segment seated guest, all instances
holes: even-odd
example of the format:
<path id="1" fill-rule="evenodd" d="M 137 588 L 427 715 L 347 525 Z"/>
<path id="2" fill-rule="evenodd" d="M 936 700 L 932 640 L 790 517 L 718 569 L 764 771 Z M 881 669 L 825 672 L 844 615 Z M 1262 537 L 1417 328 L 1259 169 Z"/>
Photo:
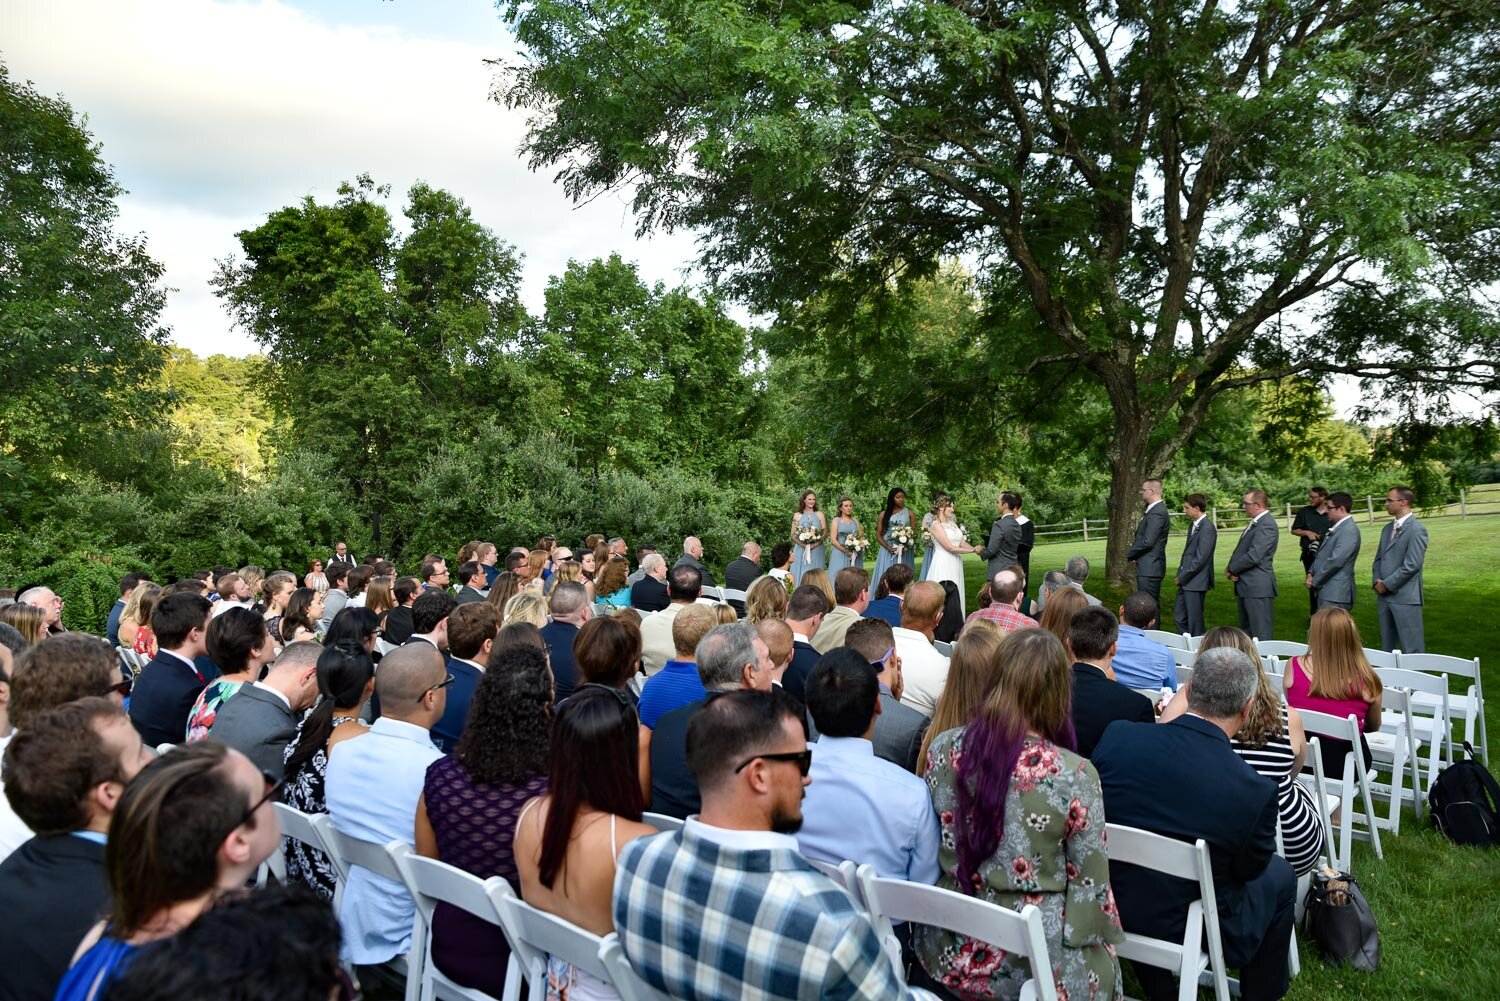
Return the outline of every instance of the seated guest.
<path id="1" fill-rule="evenodd" d="M 296 588 L 288 600 L 279 623 L 276 638 L 279 642 L 286 643 L 318 640 L 322 633 L 320 621 L 325 610 L 323 595 L 311 588 Z"/>
<path id="2" fill-rule="evenodd" d="M 761 575 L 759 562 L 761 555 L 761 546 L 751 539 L 745 543 L 739 557 L 728 565 L 725 570 L 725 586 L 731 590 L 748 591 L 749 586 Z"/>
<path id="3" fill-rule="evenodd" d="M 784 586 L 774 578 L 767 575 L 759 578 L 749 586 L 745 603 L 746 620 L 754 624 L 768 620 L 785 620 L 789 596 Z"/>
<path id="4" fill-rule="evenodd" d="M 564 582 L 555 585 L 550 597 L 550 620 L 540 628 L 543 639 L 551 649 L 550 661 L 554 674 L 557 701 L 561 701 L 571 695 L 579 681 L 573 653 L 574 642 L 581 626 L 591 618 L 592 611 L 586 587 L 576 582 Z"/>
<path id="5" fill-rule="evenodd" d="M 414 631 L 411 608 L 421 591 L 420 582 L 414 577 L 400 577 L 394 583 L 392 592 L 397 605 L 386 611 L 381 622 L 382 637 L 386 642 L 396 646 L 403 645 L 410 637 Z"/>
<path id="6" fill-rule="evenodd" d="M 1033 903 L 1044 912 L 1043 923 L 1059 994 L 1076 998 L 1120 996 L 1120 971 L 1112 947 L 1124 940 L 1112 899 L 1099 780 L 1091 764 L 1071 750 L 1070 671 L 1064 646 L 1046 631 L 1017 630 L 1001 640 L 995 657 L 1003 664 L 1004 680 L 992 690 L 970 723 L 937 735 L 928 751 L 926 779 L 943 828 L 941 887 L 1014 909 Z M 913 947 L 926 971 L 941 984 L 964 995 L 1016 999 L 1031 973 L 1028 964 L 1006 957 L 996 964 L 990 947 L 936 927 L 918 926 L 913 931 Z"/>
<path id="7" fill-rule="evenodd" d="M 587 684 L 561 705 L 552 729 L 546 792 L 526 804 L 516 825 L 514 851 L 524 901 L 598 936 L 614 932 L 611 898 L 620 848 L 636 838 L 657 833 L 657 828 L 642 822 L 642 792 L 634 757 L 639 727 L 637 714 L 619 689 Z M 548 958 L 548 988 L 567 998 L 616 998 L 612 986 L 554 956 Z"/>
<path id="8" fill-rule="evenodd" d="M 108 902 L 104 863 L 106 837 L 113 812 L 126 784 L 153 758 L 119 705 L 94 696 L 34 714 L 25 729 L 9 742 L 4 755 L 5 796 L 21 821 L 35 834 L 0 864 L 0 967 L 5 970 L 0 996 L 8 1001 L 50 1001 L 81 940 L 93 925 Z"/>
<path id="9" fill-rule="evenodd" d="M 249 583 L 238 573 L 229 573 L 218 579 L 216 587 L 220 600 L 216 602 L 212 615 L 217 616 L 232 608 L 250 609 L 255 600 Z"/>
<path id="10" fill-rule="evenodd" d="M 1157 601 L 1148 592 L 1140 591 L 1129 596 L 1121 607 L 1117 650 L 1113 660 L 1113 668 L 1116 680 L 1130 688 L 1145 689 L 1165 688 L 1174 692 L 1177 686 L 1175 662 L 1169 649 L 1165 645 L 1145 637 L 1144 630 L 1155 626 L 1157 621 Z"/>
<path id="11" fill-rule="evenodd" d="M 672 619 L 672 633 L 675 650 L 674 658 L 666 661 L 661 671 L 647 680 L 642 690 L 639 707 L 642 724 L 654 730 L 657 720 L 664 714 L 701 698 L 704 693 L 695 653 L 700 641 L 716 626 L 716 617 L 711 607 L 699 605 L 682 606 Z M 651 622 L 649 618 L 642 626 L 643 635 Z"/>
<path id="12" fill-rule="evenodd" d="M 701 576 L 702 585 L 710 587 L 717 587 L 716 579 L 702 559 L 704 550 L 700 539 L 695 536 L 689 536 L 683 539 L 683 551 L 674 564 L 674 569 L 683 566 L 689 566 L 697 570 Z"/>
<path id="13" fill-rule="evenodd" d="M 613 923 L 631 965 L 648 984 L 674 998 L 742 997 L 903 999 L 917 996 L 899 981 L 868 918 L 840 887 L 803 858 L 794 836 L 802 821 L 800 805 L 810 758 L 800 704 L 779 691 L 729 692 L 710 701 L 693 716 L 686 738 L 686 761 L 703 794 L 702 810 L 677 833 L 633 840 L 621 851 L 613 896 Z"/>
<path id="14" fill-rule="evenodd" d="M 1219 647 L 1197 655 L 1186 714 L 1164 724 L 1115 723 L 1107 729 L 1092 758 L 1103 788 L 1105 813 L 1110 823 L 1136 827 L 1188 842 L 1203 838 L 1209 845 L 1224 955 L 1229 968 L 1239 968 L 1242 999 L 1258 1001 L 1281 998 L 1288 988 L 1288 945 L 1292 931 L 1295 878 L 1287 861 L 1276 855 L 1277 787 L 1236 755 L 1230 744 L 1248 716 L 1258 685 L 1259 664 L 1236 649 Z M 1111 870 L 1121 920 L 1128 931 L 1177 942 L 1182 939 L 1189 903 L 1199 895 L 1197 885 L 1122 863 Z M 1178 995 L 1174 976 L 1166 971 L 1138 964 L 1135 970 L 1148 998 L 1163 1001 Z"/>
<path id="15" fill-rule="evenodd" d="M 757 635 L 766 647 L 772 670 L 772 681 L 775 686 L 781 686 L 783 677 L 790 664 L 793 651 L 793 636 L 789 626 L 782 619 L 766 619 L 756 623 L 747 619 L 746 623 L 754 626 Z"/>
<path id="16" fill-rule="evenodd" d="M 349 597 L 346 587 L 348 574 L 352 566 L 340 563 L 331 563 L 326 570 L 329 586 L 328 590 L 322 594 L 323 615 L 315 621 L 318 633 L 326 632 L 334 617 L 348 605 Z"/>
<path id="17" fill-rule="evenodd" d="M 868 661 L 855 650 L 840 647 L 825 654 L 807 680 L 807 707 L 820 734 L 813 750 L 809 785 L 802 805 L 803 823 L 797 839 L 804 856 L 836 864 L 846 859 L 873 865 L 880 876 L 931 884 L 938 880 L 939 825 L 926 784 L 901 766 L 876 756 L 871 739 L 881 713 L 879 685 Z"/>
<path id="18" fill-rule="evenodd" d="M 1312 617 L 1308 638 L 1308 653 L 1290 658 L 1284 672 L 1284 689 L 1288 705 L 1295 709 L 1328 714 L 1343 719 L 1353 715 L 1362 722 L 1361 750 L 1367 770 L 1372 764 L 1371 753 L 1362 733 L 1378 732 L 1382 722 L 1383 686 L 1364 653 L 1361 636 L 1351 614 L 1341 607 L 1320 608 Z M 1345 759 L 1352 749 L 1348 741 L 1320 735 L 1320 750 L 1325 774 L 1336 777 L 1343 776 Z"/>
<path id="19" fill-rule="evenodd" d="M 448 651 L 447 629 L 449 617 L 457 605 L 453 595 L 442 588 L 430 588 L 419 595 L 412 605 L 413 632 L 406 645 L 425 642 L 441 652 Z"/>
<path id="20" fill-rule="evenodd" d="M 548 733 L 554 699 L 551 673 L 542 650 L 521 646 L 493 655 L 473 694 L 470 717 L 454 752 L 428 765 L 414 821 L 416 853 L 454 865 L 482 879 L 501 875 L 519 892 L 520 884 L 512 846 L 517 820 L 525 803 L 547 790 Z M 441 971 L 460 984 L 500 998 L 510 949 L 500 929 L 458 908 L 440 903 L 433 916 L 432 958 Z"/>
<path id="21" fill-rule="evenodd" d="M 672 625 L 677 615 L 686 607 L 696 603 L 701 593 L 702 577 L 694 567 L 681 565 L 672 568 L 667 576 L 670 604 L 644 619 L 642 624 L 643 664 L 647 676 L 654 676 L 671 659 L 676 648 L 672 638 Z"/>
<path id="22" fill-rule="evenodd" d="M 824 594 L 830 609 L 836 604 L 836 594 L 831 577 L 824 568 L 816 566 L 803 572 L 800 583 L 816 587 Z"/>
<path id="23" fill-rule="evenodd" d="M 788 541 L 782 541 L 773 546 L 771 557 L 771 566 L 766 575 L 781 583 L 789 590 L 793 590 L 795 585 L 790 568 L 793 562 L 795 553 L 793 544 Z"/>
<path id="24" fill-rule="evenodd" d="M 1232 749 L 1258 773 L 1278 783 L 1278 811 L 1282 840 L 1282 853 L 1298 876 L 1314 869 L 1325 846 L 1324 829 L 1318 817 L 1311 790 L 1295 779 L 1302 771 L 1307 748 L 1300 712 L 1287 706 L 1262 670 L 1258 675 L 1258 687 L 1245 723 L 1231 740 Z M 1198 652 L 1221 647 L 1234 647 L 1258 663 L 1260 657 L 1250 636 L 1235 627 L 1217 627 L 1203 636 Z M 1160 722 L 1168 722 L 1186 713 L 1190 682 L 1181 687 L 1161 715 Z"/>
<path id="25" fill-rule="evenodd" d="M 800 701 L 804 698 L 805 680 L 822 654 L 813 646 L 812 641 L 832 605 L 821 590 L 810 584 L 798 585 L 788 600 L 786 621 L 793 635 L 793 651 L 791 661 L 783 676 L 783 685 L 788 693 Z"/>
<path id="26" fill-rule="evenodd" d="M 246 893 L 227 896 L 178 934 L 143 947 L 110 987 L 106 1001 L 154 1001 L 163 997 L 183 1001 L 319 1001 L 354 997 L 338 958 L 341 931 L 329 906 L 304 889 L 269 886 Z"/>
<path id="27" fill-rule="evenodd" d="M 918 756 L 929 726 L 929 718 L 900 702 L 904 687 L 901 659 L 896 651 L 892 627 L 882 619 L 867 619 L 852 625 L 846 636 L 846 646 L 858 653 L 876 673 L 880 710 L 875 720 L 871 739 L 875 755 L 899 766 L 909 772 L 915 772 Z M 950 675 L 958 668 L 950 666 Z M 959 656 L 955 647 L 955 662 Z"/>
<path id="28" fill-rule="evenodd" d="M 188 926 L 222 894 L 242 888 L 279 843 L 279 826 L 271 804 L 277 790 L 244 755 L 210 739 L 180 748 L 148 764 L 126 786 L 116 802 L 103 857 L 111 903 L 107 919 L 96 924 L 83 939 L 74 962 L 62 978 L 55 995 L 56 1001 L 83 1001 L 107 994 L 110 983 L 141 947 L 171 936 Z"/>
<path id="29" fill-rule="evenodd" d="M 483 602 L 472 602 L 456 607 L 448 619 L 447 634 L 450 656 L 447 667 L 455 680 L 448 690 L 445 713 L 431 732 L 433 741 L 441 751 L 450 752 L 456 746 L 464 728 L 473 695 L 483 674 L 499 631 L 499 616 L 494 608 Z"/>
<path id="30" fill-rule="evenodd" d="M 1068 559 L 1065 564 L 1064 571 L 1069 580 L 1069 586 L 1083 593 L 1088 604 L 1094 606 L 1103 604 L 1100 600 L 1087 592 L 1085 588 L 1090 572 L 1090 565 L 1088 560 L 1081 556 L 1075 556 Z"/>
<path id="31" fill-rule="evenodd" d="M 139 653 L 144 648 L 148 657 L 155 654 L 154 639 L 151 635 L 149 626 L 150 614 L 161 594 L 161 587 L 149 581 L 142 580 L 136 586 L 122 611 L 118 629 L 119 645 Z"/>
<path id="32" fill-rule="evenodd" d="M 919 777 L 926 774 L 931 743 L 939 734 L 966 724 L 1000 681 L 1004 666 L 996 655 L 1003 635 L 994 624 L 982 621 L 965 630 L 954 644 L 947 682 L 924 735 L 914 771 Z"/>
<path id="33" fill-rule="evenodd" d="M 1077 752 L 1084 757 L 1090 757 L 1105 729 L 1114 721 L 1154 722 L 1156 718 L 1153 701 L 1114 680 L 1111 662 L 1115 653 L 1118 626 L 1114 615 L 1101 607 L 1084 605 L 1072 616 L 1067 645 L 1073 660 L 1072 720 L 1076 736 Z M 1061 595 L 1051 607 L 1056 608 L 1061 602 Z"/>
<path id="34" fill-rule="evenodd" d="M 430 729 L 444 713 L 448 680 L 441 654 L 432 645 L 413 641 L 383 658 L 375 685 L 383 713 L 363 737 L 337 745 L 329 757 L 325 787 L 328 812 L 335 828 L 352 837 L 382 845 L 394 839 L 412 843 L 417 806 L 429 764 L 443 757 L 430 740 Z M 356 866 L 345 883 L 339 920 L 346 933 L 344 959 L 359 966 L 377 966 L 409 951 L 414 913 L 414 901 L 401 885 Z M 423 596 L 444 594 L 435 589 Z"/>
<path id="35" fill-rule="evenodd" d="M 912 569 L 903 563 L 895 563 L 887 570 L 879 583 L 876 598 L 871 600 L 862 614 L 866 617 L 880 619 L 890 624 L 893 628 L 900 626 L 902 604 L 906 590 L 913 581 Z"/>
<path id="36" fill-rule="evenodd" d="M 377 648 L 377 641 L 379 637 L 378 617 L 366 607 L 346 607 L 333 621 L 323 641 L 323 646 L 357 646 L 371 654 L 378 665 L 380 658 Z"/>
<path id="37" fill-rule="evenodd" d="M 667 581 L 668 574 L 665 559 L 655 552 L 646 555 L 641 564 L 639 579 L 632 583 L 630 591 L 630 606 L 644 613 L 655 612 L 667 608 L 671 603 L 670 593 Z"/>
<path id="38" fill-rule="evenodd" d="M 580 630 L 574 645 L 574 655 L 583 683 L 615 689 L 623 693 L 634 708 L 640 701 L 629 684 L 639 671 L 641 643 L 638 624 L 632 618 L 632 613 L 591 619 Z M 644 798 L 650 796 L 650 747 L 652 730 L 640 723 L 638 738 L 638 766 Z"/>
<path id="39" fill-rule="evenodd" d="M 245 609 L 232 607 L 211 619 L 204 643 L 208 654 L 222 673 L 199 693 L 189 715 L 185 742 L 193 742 L 206 738 L 219 710 L 244 684 L 253 682 L 260 676 L 261 668 L 275 659 L 276 646 L 267 631 L 264 618 L 258 613 Z"/>
<path id="40" fill-rule="evenodd" d="M 827 613 L 812 640 L 813 647 L 821 654 L 843 645 L 845 634 L 850 626 L 861 618 L 869 602 L 869 573 L 858 567 L 846 567 L 838 571 L 834 586 L 837 605 Z"/>
<path id="41" fill-rule="evenodd" d="M 1023 575 L 1012 569 L 1005 569 L 997 572 L 990 581 L 991 604 L 970 614 L 965 621 L 965 627 L 976 621 L 989 621 L 998 626 L 1004 634 L 1017 630 L 1037 627 L 1038 623 L 1019 609 L 1025 598 L 1025 580 Z"/>
<path id="42" fill-rule="evenodd" d="M 119 596 L 106 619 L 105 638 L 112 646 L 120 646 L 119 627 L 128 601 L 136 586 L 142 581 L 147 579 L 144 574 L 132 572 L 124 575 L 119 582 Z"/>
<path id="43" fill-rule="evenodd" d="M 33 605 L 16 602 L 0 608 L 0 624 L 9 625 L 20 633 L 29 645 L 35 645 L 41 642 L 47 635 L 45 626 L 47 615 L 44 610 Z"/>
<path id="44" fill-rule="evenodd" d="M 902 625 L 893 630 L 896 652 L 901 657 L 904 689 L 901 702 L 926 716 L 931 716 L 943 691 L 949 669 L 949 658 L 939 653 L 933 645 L 934 631 L 943 617 L 946 595 L 939 583 L 928 581 L 910 585 L 904 603 Z"/>
<path id="45" fill-rule="evenodd" d="M 318 699 L 312 711 L 303 718 L 285 750 L 284 765 L 285 782 L 283 801 L 301 812 L 311 814 L 326 813 L 325 783 L 329 752 L 340 743 L 365 734 L 368 728 L 359 718 L 359 710 L 374 694 L 374 663 L 369 653 L 358 647 L 319 647 L 311 642 L 299 645 L 315 656 Z M 329 857 L 290 837 L 284 843 L 288 880 L 314 890 L 326 900 L 333 901 L 337 874 Z M 283 650 L 283 657 L 293 652 L 298 644 Z"/>
<path id="46" fill-rule="evenodd" d="M 693 775 L 687 766 L 686 740 L 691 721 L 707 699 L 701 699 L 663 715 L 653 730 L 650 748 L 651 811 L 680 818 L 688 817 L 699 808 L 699 790 Z M 772 688 L 770 659 L 766 648 L 754 628 L 742 623 L 716 626 L 699 644 L 697 666 L 705 693 L 734 691 L 744 689 L 766 691 Z"/>
<path id="47" fill-rule="evenodd" d="M 613 615 L 613 610 L 631 607 L 631 588 L 626 586 L 625 582 L 628 575 L 628 561 L 624 556 L 612 555 L 605 560 L 596 579 L 594 592 L 596 603 Z"/>
<path id="48" fill-rule="evenodd" d="M 1055 592 L 1062 588 L 1070 586 L 1070 581 L 1065 572 L 1060 569 L 1046 571 L 1043 577 L 1036 601 L 1037 610 L 1039 615 L 1045 611 L 1045 604 Z"/>
<path id="49" fill-rule="evenodd" d="M 1068 637 L 1072 619 L 1080 611 L 1089 606 L 1081 592 L 1068 588 L 1059 591 L 1039 618 L 1038 623 L 1040 627 L 1052 633 L 1066 646 L 1069 641 Z"/>
<path id="50" fill-rule="evenodd" d="M 625 584 L 628 589 L 632 589 L 635 584 L 645 576 L 644 569 L 644 562 L 648 556 L 658 553 L 657 547 L 650 545 L 640 545 L 635 550 L 635 559 L 636 569 L 627 576 Z"/>
<path id="51" fill-rule="evenodd" d="M 133 686 L 129 711 L 131 719 L 147 744 L 153 748 L 164 743 L 182 743 L 187 729 L 188 718 L 199 693 L 206 687 L 207 680 L 193 660 L 206 652 L 206 633 L 212 606 L 204 597 L 179 591 L 160 598 L 152 614 L 152 626 L 159 648 L 157 656 L 142 669 Z"/>
<path id="52" fill-rule="evenodd" d="M 549 622 L 549 606 L 547 598 L 540 589 L 527 588 L 513 596 L 507 603 L 502 619 L 502 626 L 525 623 L 540 629 Z M 563 583 L 561 575 L 553 577 L 555 582 Z"/>
<path id="53" fill-rule="evenodd" d="M 287 747 L 296 735 L 297 725 L 305 711 L 315 704 L 318 698 L 317 664 L 321 651 L 315 644 L 302 643 L 289 645 L 271 666 L 264 679 L 245 685 L 218 713 L 209 736 L 245 754 L 264 773 L 282 780 Z"/>
<path id="54" fill-rule="evenodd" d="M 462 583 L 456 597 L 457 605 L 482 602 L 488 587 L 488 578 L 482 565 L 476 561 L 471 560 L 460 565 L 458 572 L 458 578 Z"/>

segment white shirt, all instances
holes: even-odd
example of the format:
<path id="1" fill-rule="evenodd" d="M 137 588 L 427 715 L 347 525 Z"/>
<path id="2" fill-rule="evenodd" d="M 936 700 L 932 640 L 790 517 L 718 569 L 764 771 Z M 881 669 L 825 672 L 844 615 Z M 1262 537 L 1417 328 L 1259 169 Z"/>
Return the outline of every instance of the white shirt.
<path id="1" fill-rule="evenodd" d="M 477 662 L 463 658 L 453 657 L 452 660 L 467 664 L 483 674 L 485 666 Z"/>
<path id="2" fill-rule="evenodd" d="M 896 650 L 902 661 L 902 670 L 905 686 L 901 702 L 931 718 L 945 685 L 950 661 L 939 653 L 923 633 L 897 626 L 893 630 Z"/>
<path id="3" fill-rule="evenodd" d="M 1159 499 L 1149 504 L 1144 510 L 1148 512 L 1156 506 L 1164 503 L 1165 502 Z"/>
<path id="4" fill-rule="evenodd" d="M 226 600 L 220 600 L 214 604 L 211 610 L 211 618 L 216 618 L 226 611 L 231 608 L 238 608 L 247 609 L 251 608 L 251 601 L 246 601 L 242 602 Z"/>
<path id="5" fill-rule="evenodd" d="M 181 661 L 189 667 L 196 674 L 202 676 L 195 663 L 190 659 L 175 651 L 159 648 L 158 653 L 171 656 Z"/>
<path id="6" fill-rule="evenodd" d="M 292 707 L 288 698 L 280 691 L 266 684 L 262 681 L 258 680 L 252 683 L 252 686 L 273 695 L 287 707 L 288 711 L 292 711 Z"/>
<path id="7" fill-rule="evenodd" d="M 32 832 L 17 816 L 4 794 L 4 781 L 0 779 L 0 863 L 15 850 L 32 837 Z M 14 733 L 0 738 L 0 754 L 2 754 Z"/>
<path id="8" fill-rule="evenodd" d="M 687 818 L 683 827 L 704 839 L 734 850 L 744 851 L 781 849 L 800 854 L 799 844 L 795 837 L 768 831 L 758 831 L 727 829 L 705 824 L 695 815 Z"/>
<path id="9" fill-rule="evenodd" d="M 1408 514 L 1395 519 L 1393 523 L 1393 528 L 1399 528 L 1403 526 L 1406 521 L 1412 517 L 1411 513 L 1409 511 Z"/>
<path id="10" fill-rule="evenodd" d="M 648 615 L 643 619 L 640 629 L 642 640 L 642 663 L 645 674 L 649 677 L 659 672 L 667 661 L 675 658 L 676 650 L 672 635 L 672 624 L 684 605 L 674 603 L 664 608 Z"/>

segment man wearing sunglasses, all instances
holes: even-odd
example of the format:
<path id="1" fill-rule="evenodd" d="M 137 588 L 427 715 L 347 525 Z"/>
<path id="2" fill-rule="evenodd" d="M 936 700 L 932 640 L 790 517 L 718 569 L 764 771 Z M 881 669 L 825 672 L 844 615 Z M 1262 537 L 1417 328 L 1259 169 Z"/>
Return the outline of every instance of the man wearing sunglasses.
<path id="1" fill-rule="evenodd" d="M 675 833 L 631 841 L 620 854 L 613 898 L 615 926 L 631 964 L 649 984 L 675 998 L 722 996 L 725 984 L 737 984 L 742 995 L 769 998 L 836 997 L 897 999 L 929 996 L 906 988 L 897 978 L 869 920 L 839 887 L 801 856 L 794 835 L 802 824 L 801 803 L 811 761 L 800 705 L 781 690 L 715 693 L 694 716 L 688 729 L 685 755 L 702 793 L 702 811 Z"/>

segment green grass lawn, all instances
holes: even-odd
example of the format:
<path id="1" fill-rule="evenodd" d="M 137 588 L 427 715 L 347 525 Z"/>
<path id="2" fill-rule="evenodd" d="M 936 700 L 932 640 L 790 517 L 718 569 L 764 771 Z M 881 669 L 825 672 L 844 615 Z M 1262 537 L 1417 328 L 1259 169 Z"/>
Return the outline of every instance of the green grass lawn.
<path id="1" fill-rule="evenodd" d="M 1373 975 L 1326 967 L 1303 942 L 1301 976 L 1292 983 L 1290 999 L 1355 998 L 1378 1001 L 1412 998 L 1500 999 L 1500 849 L 1458 849 L 1407 811 L 1399 837 L 1382 831 L 1383 860 L 1376 860 L 1369 844 L 1356 843 L 1353 868 L 1375 914 L 1381 933 L 1381 969 Z M 1487 717 L 1492 743 L 1500 733 L 1500 517 L 1428 519 L 1430 545 L 1424 570 L 1426 643 L 1430 652 L 1480 658 L 1488 698 Z M 1296 538 L 1284 532 L 1275 561 L 1280 592 L 1276 605 L 1277 639 L 1305 640 L 1309 612 Z M 1032 592 L 1046 570 L 1061 567 L 1069 555 L 1084 555 L 1096 568 L 1088 590 L 1108 600 L 1103 577 L 1104 542 L 1038 545 L 1031 557 Z M 1368 647 L 1379 646 L 1374 595 L 1367 588 L 1380 525 L 1361 525 L 1363 542 L 1357 578 L 1362 589 L 1353 611 Z M 1238 624 L 1231 585 L 1221 575 L 1238 533 L 1222 529 L 1215 558 L 1219 578 L 1205 609 L 1208 626 Z M 970 556 L 965 562 L 969 605 L 984 580 L 984 564 Z M 1174 535 L 1168 545 L 1168 567 L 1174 569 L 1186 536 Z M 1169 622 L 1174 592 L 1169 578 L 1162 594 Z M 1500 755 L 1494 756 L 1494 770 L 1500 770 Z"/>

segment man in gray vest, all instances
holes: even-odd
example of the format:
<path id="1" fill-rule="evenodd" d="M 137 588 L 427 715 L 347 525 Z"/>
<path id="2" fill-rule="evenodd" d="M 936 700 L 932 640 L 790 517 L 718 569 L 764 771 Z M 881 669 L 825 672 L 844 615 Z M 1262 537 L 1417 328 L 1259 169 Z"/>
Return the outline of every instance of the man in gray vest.
<path id="1" fill-rule="evenodd" d="M 1376 593 L 1382 649 L 1389 651 L 1395 649 L 1408 653 L 1425 652 L 1423 617 L 1422 571 L 1428 544 L 1428 532 L 1411 514 L 1416 496 L 1410 487 L 1398 486 L 1389 490 L 1385 500 L 1386 511 L 1394 520 L 1383 528 L 1372 567 L 1373 587 Z"/>
<path id="2" fill-rule="evenodd" d="M 1337 607 L 1347 610 L 1352 608 L 1355 592 L 1355 565 L 1361 546 L 1360 531 L 1350 515 L 1353 499 L 1348 493 L 1336 492 L 1327 497 L 1327 513 L 1330 523 L 1313 558 L 1305 580 L 1306 587 L 1315 594 L 1318 608 Z"/>
<path id="3" fill-rule="evenodd" d="M 1143 516 L 1137 527 L 1134 541 L 1126 555 L 1127 560 L 1136 563 L 1137 589 L 1150 593 L 1160 606 L 1160 590 L 1165 571 L 1165 550 L 1170 527 L 1170 517 L 1162 496 L 1162 483 L 1158 478 L 1144 480 L 1141 489 L 1141 496 L 1146 505 Z"/>
<path id="4" fill-rule="evenodd" d="M 1235 583 L 1240 628 L 1256 639 L 1269 640 L 1274 639 L 1274 599 L 1278 592 L 1272 564 L 1280 536 L 1274 518 L 1269 512 L 1269 498 L 1263 490 L 1253 489 L 1242 496 L 1242 508 L 1251 521 L 1240 538 L 1226 567 L 1226 578 Z"/>
<path id="5" fill-rule="evenodd" d="M 1196 493 L 1184 498 L 1183 510 L 1189 520 L 1188 537 L 1174 580 L 1177 590 L 1174 612 L 1174 623 L 1178 632 L 1201 636 L 1206 630 L 1203 611 L 1206 593 L 1214 587 L 1213 559 L 1216 546 L 1217 530 L 1211 518 L 1207 517 L 1208 502 L 1204 495 Z"/>

